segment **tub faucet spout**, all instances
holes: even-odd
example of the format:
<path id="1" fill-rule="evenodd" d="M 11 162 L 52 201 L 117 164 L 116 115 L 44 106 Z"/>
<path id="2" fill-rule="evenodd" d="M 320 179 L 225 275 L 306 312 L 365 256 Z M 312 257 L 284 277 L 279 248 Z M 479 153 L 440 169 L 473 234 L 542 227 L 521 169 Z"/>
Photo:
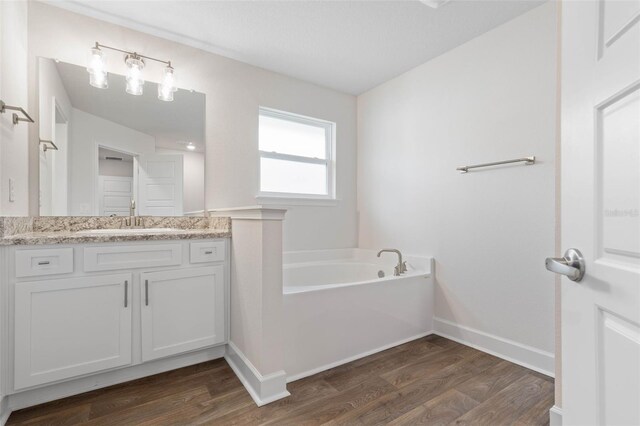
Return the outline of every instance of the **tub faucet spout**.
<path id="1" fill-rule="evenodd" d="M 394 276 L 399 276 L 404 273 L 408 271 L 407 270 L 406 262 L 403 262 L 402 257 L 402 255 L 400 251 L 396 249 L 383 249 L 378 252 L 377 257 L 380 257 L 383 252 L 387 252 L 396 253 L 398 256 L 398 263 L 394 268 Z"/>

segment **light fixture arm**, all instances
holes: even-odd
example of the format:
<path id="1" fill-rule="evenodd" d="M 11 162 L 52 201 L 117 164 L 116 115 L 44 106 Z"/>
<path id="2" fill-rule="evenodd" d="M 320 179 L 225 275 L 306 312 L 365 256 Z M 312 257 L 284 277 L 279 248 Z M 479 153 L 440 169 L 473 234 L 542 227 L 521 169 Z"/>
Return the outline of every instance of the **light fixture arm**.
<path id="1" fill-rule="evenodd" d="M 133 57 L 142 58 L 154 61 L 165 64 L 169 67 L 171 67 L 171 61 L 167 61 L 155 58 L 140 54 L 136 52 L 124 50 L 105 45 L 98 43 L 100 42 L 95 42 L 95 47 L 99 49 L 99 48 L 103 48 L 124 53 L 128 55 L 132 55 Z"/>

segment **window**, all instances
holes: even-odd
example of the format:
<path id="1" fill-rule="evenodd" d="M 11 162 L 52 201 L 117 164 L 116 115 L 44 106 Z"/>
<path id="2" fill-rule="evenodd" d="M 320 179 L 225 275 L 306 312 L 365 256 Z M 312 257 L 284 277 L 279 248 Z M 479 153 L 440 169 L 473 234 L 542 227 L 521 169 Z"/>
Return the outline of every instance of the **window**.
<path id="1" fill-rule="evenodd" d="M 261 108 L 259 114 L 260 189 L 260 195 L 281 197 L 327 199 L 332 199 L 334 195 L 333 162 L 333 143 L 334 123 L 273 110 Z"/>

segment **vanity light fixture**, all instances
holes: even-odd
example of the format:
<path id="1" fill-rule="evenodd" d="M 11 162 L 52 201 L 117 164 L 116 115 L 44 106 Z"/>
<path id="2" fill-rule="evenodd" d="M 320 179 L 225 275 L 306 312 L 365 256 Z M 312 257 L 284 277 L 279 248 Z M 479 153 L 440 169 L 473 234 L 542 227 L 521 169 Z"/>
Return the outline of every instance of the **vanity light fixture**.
<path id="1" fill-rule="evenodd" d="M 108 81 L 106 67 L 106 58 L 102 49 L 108 49 L 123 53 L 125 54 L 125 63 L 127 67 L 126 78 L 126 92 L 133 95 L 142 95 L 144 83 L 143 72 L 146 65 L 145 59 L 165 64 L 160 81 L 158 85 L 158 99 L 165 101 L 173 101 L 173 93 L 177 91 L 175 80 L 174 70 L 170 62 L 128 51 L 104 45 L 96 42 L 94 47 L 90 48 L 87 70 L 90 75 L 90 85 L 99 88 L 104 89 L 108 87 Z"/>

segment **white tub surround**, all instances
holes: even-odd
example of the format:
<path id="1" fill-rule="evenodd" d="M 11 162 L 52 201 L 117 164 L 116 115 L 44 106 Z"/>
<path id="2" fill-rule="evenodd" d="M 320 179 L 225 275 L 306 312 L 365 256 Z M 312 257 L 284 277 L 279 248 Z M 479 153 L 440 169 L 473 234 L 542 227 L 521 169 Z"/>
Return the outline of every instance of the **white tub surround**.
<path id="1" fill-rule="evenodd" d="M 432 333 L 433 302 L 432 259 L 421 257 L 403 257 L 407 262 L 407 272 L 400 276 L 394 276 L 393 271 L 398 259 L 394 253 L 384 253 L 381 258 L 376 257 L 376 251 L 356 249 L 289 252 L 284 254 L 284 320 L 285 366 L 288 381 L 293 381 Z M 379 270 L 386 275 L 382 278 L 377 277 Z"/>
<path id="2" fill-rule="evenodd" d="M 231 322 L 230 339 L 226 359 L 256 403 L 260 406 L 287 396 L 285 367 L 283 347 L 283 327 L 282 224 L 286 210 L 254 206 L 244 208 L 220 210 L 209 212 L 213 215 L 230 216 L 232 221 L 233 240 L 231 246 L 232 259 L 231 268 Z"/>
<path id="3" fill-rule="evenodd" d="M 0 352 L 2 359 L 0 370 L 0 387 L 5 394 L 0 406 L 3 416 L 18 409 L 225 356 L 229 333 L 229 238 L 209 239 L 206 232 L 186 240 L 177 234 L 160 240 L 144 241 L 116 240 L 106 243 L 99 239 L 69 244 L 45 244 L 43 239 L 36 245 L 22 243 L 0 245 L 0 310 L 3 326 L 0 330 Z M 0 234 L 21 230 L 38 222 L 33 218 L 5 218 L 0 221 Z M 193 218 L 182 224 L 196 226 Z M 62 229 L 60 233 L 78 232 Z M 52 236 L 56 231 L 43 232 Z"/>

